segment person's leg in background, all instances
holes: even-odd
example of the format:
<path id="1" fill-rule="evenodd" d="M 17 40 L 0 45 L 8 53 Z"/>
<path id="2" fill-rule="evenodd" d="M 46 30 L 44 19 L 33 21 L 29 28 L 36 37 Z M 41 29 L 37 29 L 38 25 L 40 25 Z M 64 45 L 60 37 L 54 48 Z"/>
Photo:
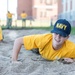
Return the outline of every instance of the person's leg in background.
<path id="1" fill-rule="evenodd" d="M 10 19 L 9 22 L 9 28 L 11 28 L 12 24 L 12 19 Z"/>
<path id="2" fill-rule="evenodd" d="M 26 27 L 26 19 L 22 19 L 22 27 Z"/>
<path id="3" fill-rule="evenodd" d="M 11 19 L 7 18 L 7 29 L 10 29 L 12 25 L 12 19 L 10 18 Z"/>
<path id="4" fill-rule="evenodd" d="M 7 18 L 7 29 L 9 29 L 9 18 Z"/>

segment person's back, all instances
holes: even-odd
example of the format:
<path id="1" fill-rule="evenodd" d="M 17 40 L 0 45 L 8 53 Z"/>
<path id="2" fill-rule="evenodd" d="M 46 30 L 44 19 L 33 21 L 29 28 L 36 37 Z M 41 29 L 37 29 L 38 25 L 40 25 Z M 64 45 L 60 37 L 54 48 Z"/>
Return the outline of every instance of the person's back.
<path id="1" fill-rule="evenodd" d="M 24 11 L 21 13 L 21 17 L 22 19 L 27 17 L 27 15 Z"/>
<path id="2" fill-rule="evenodd" d="M 7 17 L 8 18 L 12 18 L 12 12 L 11 14 L 8 10 Z"/>

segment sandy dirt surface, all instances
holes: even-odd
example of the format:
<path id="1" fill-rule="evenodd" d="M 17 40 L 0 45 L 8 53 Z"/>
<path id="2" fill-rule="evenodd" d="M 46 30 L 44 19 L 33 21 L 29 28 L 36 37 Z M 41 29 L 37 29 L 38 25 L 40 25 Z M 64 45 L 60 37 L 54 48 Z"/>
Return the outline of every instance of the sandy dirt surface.
<path id="1" fill-rule="evenodd" d="M 49 31 L 32 29 L 30 30 L 3 30 L 4 38 L 4 42 L 1 43 L 0 41 L 0 75 L 75 75 L 75 62 L 71 64 L 64 64 L 58 61 L 52 61 L 54 62 L 45 60 L 42 58 L 41 57 L 41 56 L 36 54 L 31 51 L 26 51 L 24 47 L 23 46 L 20 52 L 18 61 L 19 60 L 23 63 L 19 64 L 12 64 L 11 61 L 11 57 L 13 44 L 15 39 L 22 36 L 27 35 L 35 34 L 44 33 L 49 33 Z M 74 42 L 75 42 L 75 36 L 70 36 L 70 37 L 69 39 Z"/>

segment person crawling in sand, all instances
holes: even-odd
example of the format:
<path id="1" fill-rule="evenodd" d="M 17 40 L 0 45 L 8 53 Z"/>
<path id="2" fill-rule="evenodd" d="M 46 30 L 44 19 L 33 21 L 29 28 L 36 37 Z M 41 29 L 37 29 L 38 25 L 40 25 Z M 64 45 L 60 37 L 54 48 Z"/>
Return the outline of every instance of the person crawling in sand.
<path id="1" fill-rule="evenodd" d="M 59 19 L 55 22 L 53 30 L 52 29 L 51 33 L 39 34 L 35 35 L 31 35 L 17 38 L 14 42 L 12 57 L 12 62 L 18 62 L 18 56 L 22 46 L 23 44 L 26 50 L 32 50 L 34 48 L 38 48 L 39 52 L 42 57 L 43 58 L 47 60 L 52 60 L 52 61 L 60 59 L 58 60 L 63 59 L 65 59 L 63 60 L 69 63 L 70 63 L 74 62 L 75 54 L 75 44 L 69 40 L 68 39 L 70 35 L 71 31 L 71 24 L 65 19 Z"/>

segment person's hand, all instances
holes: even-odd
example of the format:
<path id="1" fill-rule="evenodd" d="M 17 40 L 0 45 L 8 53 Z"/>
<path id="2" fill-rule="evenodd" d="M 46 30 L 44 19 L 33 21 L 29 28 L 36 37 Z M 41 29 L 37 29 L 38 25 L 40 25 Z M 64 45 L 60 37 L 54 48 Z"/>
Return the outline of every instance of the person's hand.
<path id="1" fill-rule="evenodd" d="M 22 62 L 20 61 L 12 61 L 12 64 L 22 64 Z"/>
<path id="2" fill-rule="evenodd" d="M 74 62 L 74 60 L 70 58 L 64 58 L 63 61 L 64 64 L 69 64 Z"/>
<path id="3" fill-rule="evenodd" d="M 22 62 L 18 61 L 12 61 L 10 64 L 10 70 L 14 71 L 16 69 L 22 65 Z"/>

